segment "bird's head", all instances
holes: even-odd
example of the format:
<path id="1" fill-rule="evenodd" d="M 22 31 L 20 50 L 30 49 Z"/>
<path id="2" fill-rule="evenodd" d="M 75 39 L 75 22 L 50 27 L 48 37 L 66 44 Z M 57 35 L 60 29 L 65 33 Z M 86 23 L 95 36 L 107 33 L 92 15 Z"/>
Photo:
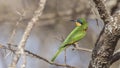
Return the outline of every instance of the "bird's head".
<path id="1" fill-rule="evenodd" d="M 76 23 L 76 26 L 80 26 L 83 25 L 83 21 L 81 19 L 77 19 L 75 23 Z"/>
<path id="2" fill-rule="evenodd" d="M 87 19 L 82 18 L 78 18 L 80 19 L 74 20 L 71 21 L 75 22 L 77 27 L 81 27 L 86 30 L 87 30 L 88 26 L 88 24 L 86 20 Z"/>
<path id="3" fill-rule="evenodd" d="M 76 20 L 71 20 L 76 23 L 76 26 L 82 26 L 87 24 L 86 20 L 84 18 L 80 18 Z"/>

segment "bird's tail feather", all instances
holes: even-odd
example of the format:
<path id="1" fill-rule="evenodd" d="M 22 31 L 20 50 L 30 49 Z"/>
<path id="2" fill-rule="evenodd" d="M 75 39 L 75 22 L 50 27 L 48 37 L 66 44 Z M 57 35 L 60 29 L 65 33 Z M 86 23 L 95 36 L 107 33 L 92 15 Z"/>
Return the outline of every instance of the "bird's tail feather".
<path id="1" fill-rule="evenodd" d="M 66 47 L 60 47 L 51 60 L 53 63 L 54 61 L 57 57 L 65 48 Z"/>

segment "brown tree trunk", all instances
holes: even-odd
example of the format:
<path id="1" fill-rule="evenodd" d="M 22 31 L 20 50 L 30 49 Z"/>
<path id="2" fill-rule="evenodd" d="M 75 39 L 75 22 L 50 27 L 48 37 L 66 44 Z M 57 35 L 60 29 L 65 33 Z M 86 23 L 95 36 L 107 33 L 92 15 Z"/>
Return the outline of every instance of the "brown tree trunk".
<path id="1" fill-rule="evenodd" d="M 91 60 L 88 68 L 109 68 L 111 64 L 111 59 L 113 58 L 113 54 L 118 41 L 120 37 L 120 20 L 119 22 L 120 18 L 120 12 L 119 12 L 115 14 L 113 14 L 113 16 L 110 15 L 106 9 L 105 4 L 104 6 L 103 0 L 93 0 L 96 5 L 97 8 L 102 20 L 103 20 L 104 24 L 105 24 L 103 29 L 100 34 L 100 35 L 96 43 L 92 53 L 92 58 Z"/>

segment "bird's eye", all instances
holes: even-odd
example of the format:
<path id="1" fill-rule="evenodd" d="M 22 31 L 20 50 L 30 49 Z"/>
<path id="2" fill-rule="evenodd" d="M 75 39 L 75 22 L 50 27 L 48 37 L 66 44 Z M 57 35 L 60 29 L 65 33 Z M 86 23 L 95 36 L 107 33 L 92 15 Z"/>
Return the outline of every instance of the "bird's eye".
<path id="1" fill-rule="evenodd" d="M 80 22 L 78 23 L 83 24 L 82 20 L 78 19 L 77 22 Z"/>

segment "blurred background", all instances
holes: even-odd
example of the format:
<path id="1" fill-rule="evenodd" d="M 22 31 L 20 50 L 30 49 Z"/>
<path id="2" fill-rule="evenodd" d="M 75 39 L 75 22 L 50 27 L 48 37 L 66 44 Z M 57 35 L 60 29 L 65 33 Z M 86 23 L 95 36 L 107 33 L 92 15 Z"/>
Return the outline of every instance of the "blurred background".
<path id="1" fill-rule="evenodd" d="M 62 42 L 66 37 L 72 30 L 75 26 L 75 23 L 74 23 L 69 20 L 80 18 L 86 18 L 89 24 L 89 28 L 88 28 L 86 37 L 79 42 L 79 46 L 83 48 L 92 49 L 101 30 L 103 26 L 102 20 L 100 20 L 98 13 L 95 8 L 93 3 L 92 0 L 47 0 L 42 16 L 40 17 L 38 22 L 33 29 L 31 34 L 28 40 L 26 45 L 26 49 L 47 59 L 50 60 Z M 25 13 L 20 22 L 19 26 L 16 28 L 17 30 L 16 34 L 13 40 L 12 39 L 12 44 L 18 45 L 20 41 L 26 27 L 38 5 L 39 0 L 0 0 L 0 44 L 8 45 L 7 44 L 14 28 L 19 19 L 20 19 L 21 15 L 18 14 L 21 13 L 21 14 Z M 90 52 L 74 50 L 72 46 L 66 49 L 66 54 L 67 59 L 66 60 L 66 64 L 68 64 L 74 66 L 78 68 L 87 68 L 90 60 L 91 58 L 91 52 Z M 64 68 L 62 67 L 55 66 L 47 63 L 42 60 L 39 60 L 35 58 L 31 57 L 27 57 L 27 67 L 25 68 Z M 11 57 L 13 57 L 12 55 L 6 56 L 4 56 L 10 52 L 5 52 L 5 50 L 1 50 L 0 48 L 0 68 L 7 68 L 11 62 Z M 106 0 L 104 1 L 106 5 L 108 10 L 111 11 L 111 8 L 116 4 L 116 0 Z M 65 64 L 64 60 L 65 56 L 64 54 L 65 52 L 62 52 L 56 60 L 55 63 Z M 119 68 L 119 62 L 114 63 L 111 68 Z M 17 67 L 20 68 L 19 65 L 21 63 L 20 60 Z"/>

